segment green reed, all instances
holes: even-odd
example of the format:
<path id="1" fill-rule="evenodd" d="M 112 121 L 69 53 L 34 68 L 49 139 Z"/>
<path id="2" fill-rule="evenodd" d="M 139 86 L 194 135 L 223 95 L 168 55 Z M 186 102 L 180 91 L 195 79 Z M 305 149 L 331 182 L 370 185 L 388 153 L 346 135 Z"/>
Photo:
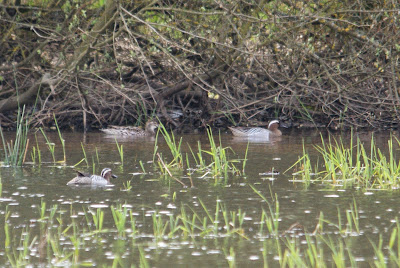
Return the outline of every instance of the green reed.
<path id="1" fill-rule="evenodd" d="M 356 200 L 354 198 L 353 203 L 350 207 L 350 209 L 346 210 L 346 216 L 348 228 L 348 232 L 350 233 L 355 232 L 359 234 L 360 232 L 359 218 Z"/>
<path id="2" fill-rule="evenodd" d="M 59 163 L 63 163 L 66 164 L 66 156 L 65 143 L 65 139 L 63 138 L 60 130 L 56 119 L 55 114 L 53 114 L 54 119 L 57 131 L 59 136 L 60 142 L 62 146 L 64 159 L 62 160 L 64 161 L 59 161 Z"/>
<path id="3" fill-rule="evenodd" d="M 141 161 L 143 160 L 139 160 L 139 164 L 143 173 L 146 173 L 143 162 Z"/>
<path id="4" fill-rule="evenodd" d="M 173 160 L 166 166 L 176 166 L 180 168 L 184 167 L 183 166 L 183 155 L 181 151 L 182 139 L 181 137 L 178 142 L 175 138 L 175 136 L 173 133 L 169 133 L 161 122 L 160 123 L 159 132 L 161 133 L 165 140 L 167 145 L 168 146 L 173 157 Z M 158 149 L 158 146 L 155 146 L 155 150 L 157 149 Z M 154 151 L 154 157 L 157 153 Z"/>
<path id="5" fill-rule="evenodd" d="M 390 261 L 398 266 L 400 266 L 400 247 L 398 247 L 400 244 L 400 225 L 399 220 L 396 216 L 395 220 L 395 224 L 396 224 L 391 233 L 390 239 L 388 244 L 387 249 L 389 253 Z"/>
<path id="6" fill-rule="evenodd" d="M 73 247 L 72 257 L 72 261 L 75 263 L 77 263 L 79 261 L 80 251 L 81 248 L 83 243 L 81 238 L 77 235 L 75 234 L 71 236 L 69 236 L 69 239 Z"/>
<path id="7" fill-rule="evenodd" d="M 139 231 L 137 227 L 137 221 L 132 212 L 132 210 L 128 210 L 129 212 L 130 229 L 131 229 L 130 235 L 133 241 L 135 238 L 139 233 Z"/>
<path id="8" fill-rule="evenodd" d="M 238 159 L 234 159 L 230 160 L 228 156 L 230 152 L 234 153 L 231 147 L 223 147 L 221 143 L 221 138 L 219 134 L 219 144 L 217 144 L 210 128 L 208 128 L 207 131 L 210 148 L 211 149 L 207 150 L 203 149 L 200 142 L 198 142 L 196 154 L 189 146 L 193 158 L 194 158 L 198 171 L 206 171 L 206 174 L 211 174 L 215 179 L 215 184 L 218 184 L 220 178 L 225 178 L 225 183 L 230 173 L 239 175 L 241 173 L 235 165 L 235 163 L 239 163 L 241 161 Z M 211 158 L 211 163 L 207 164 L 203 153 L 207 154 Z M 245 163 L 247 160 L 247 149 L 242 169 L 244 172 Z"/>
<path id="9" fill-rule="evenodd" d="M 200 142 L 198 142 L 196 152 L 189 146 L 190 151 L 195 163 L 195 167 L 190 166 L 189 154 L 182 154 L 182 138 L 177 141 L 173 133 L 168 133 L 164 126 L 160 123 L 160 132 L 164 138 L 173 158 L 169 163 L 165 162 L 161 154 L 157 151 L 159 146 L 155 145 L 153 161 L 154 163 L 157 155 L 158 158 L 157 165 L 165 176 L 167 178 L 172 176 L 171 170 L 175 170 L 184 171 L 184 163 L 186 164 L 187 174 L 189 175 L 194 172 L 205 172 L 204 176 L 210 174 L 215 180 L 215 184 L 219 183 L 223 177 L 227 181 L 229 174 L 239 175 L 244 173 L 247 159 L 248 147 L 246 148 L 245 159 L 229 159 L 229 154 L 235 152 L 229 147 L 223 147 L 221 143 L 221 137 L 219 134 L 219 143 L 216 142 L 210 128 L 207 129 L 209 143 L 210 149 L 208 150 L 203 149 Z M 235 165 L 241 161 L 243 161 L 242 170 L 239 170 Z M 190 177 L 192 187 L 193 186 L 193 182 Z M 210 163 L 206 162 L 210 159 Z"/>
<path id="10" fill-rule="evenodd" d="M 279 259 L 280 265 L 282 267 L 308 267 L 305 260 L 302 258 L 302 254 L 300 251 L 299 241 L 286 238 L 283 241 L 283 242 L 285 246 L 285 250 L 283 254 L 282 255 L 283 257 Z"/>
<path id="11" fill-rule="evenodd" d="M 86 163 L 87 167 L 89 167 L 89 165 L 88 158 L 83 144 L 81 141 L 81 146 L 84 157 L 83 159 Z M 75 166 L 79 164 L 81 161 L 82 163 L 82 160 L 77 164 Z"/>
<path id="12" fill-rule="evenodd" d="M 153 234 L 155 238 L 157 241 L 161 241 L 166 234 L 167 226 L 168 228 L 168 223 L 163 220 L 161 215 L 158 214 L 158 213 L 154 213 L 152 214 L 153 228 Z"/>
<path id="13" fill-rule="evenodd" d="M 11 246 L 11 241 L 10 228 L 9 219 L 11 215 L 11 211 L 9 211 L 9 208 L 7 204 L 6 208 L 4 220 L 4 248 L 7 249 Z"/>
<path id="14" fill-rule="evenodd" d="M 202 154 L 202 149 L 200 141 L 198 141 L 197 144 L 197 152 L 195 153 L 189 145 L 189 149 L 192 155 L 196 165 L 197 168 L 198 166 L 197 170 L 203 170 L 207 168 L 207 166 Z M 188 159 L 188 155 L 186 156 L 187 160 L 187 166 L 190 167 Z"/>
<path id="15" fill-rule="evenodd" d="M 383 241 L 381 234 L 379 237 L 379 240 L 377 244 L 373 241 L 370 240 L 370 242 L 374 250 L 375 256 L 375 258 L 374 263 L 375 267 L 388 267 L 386 263 L 387 263 L 385 253 L 384 254 Z"/>
<path id="16" fill-rule="evenodd" d="M 36 147 L 32 147 L 31 156 L 32 163 L 36 164 L 36 158 L 38 157 L 37 153 L 38 154 L 40 153 L 35 150 L 37 150 Z"/>
<path id="17" fill-rule="evenodd" d="M 20 166 L 24 163 L 29 143 L 29 140 L 27 136 L 29 129 L 29 122 L 27 118 L 25 118 L 25 105 L 22 110 L 18 109 L 17 122 L 17 127 L 14 142 L 6 142 L 3 133 L 1 125 L 0 128 L 0 133 L 2 140 L 4 152 L 4 164 L 12 166 Z"/>
<path id="18" fill-rule="evenodd" d="M 279 203 L 275 195 L 273 199 L 276 204 L 270 207 L 268 212 L 264 211 L 259 219 L 254 219 L 254 226 L 270 224 L 270 228 L 263 229 L 255 236 L 250 233 L 248 227 L 242 228 L 245 216 L 244 210 L 228 210 L 226 203 L 217 200 L 214 206 L 207 206 L 200 200 L 200 207 L 193 208 L 184 204 L 171 215 L 166 215 L 157 211 L 153 213 L 149 224 L 143 216 L 135 216 L 130 208 L 117 203 L 108 209 L 87 210 L 83 207 L 83 219 L 76 218 L 77 213 L 71 210 L 66 210 L 53 205 L 49 210 L 43 200 L 37 216 L 44 220 L 38 225 L 32 224 L 31 227 L 17 228 L 11 217 L 12 213 L 7 205 L 4 215 L 4 226 L 1 234 L 4 251 L 0 258 L 4 266 L 22 266 L 40 264 L 35 256 L 40 247 L 44 247 L 42 254 L 45 259 L 51 259 L 54 266 L 68 263 L 74 266 L 97 265 L 91 259 L 97 250 L 112 251 L 118 260 L 115 264 L 123 265 L 120 252 L 129 252 L 136 253 L 143 267 L 149 266 L 144 253 L 147 246 L 153 247 L 153 242 L 147 242 L 146 237 L 151 241 L 163 241 L 163 243 L 182 243 L 182 241 L 193 241 L 193 245 L 212 242 L 232 266 L 237 264 L 237 249 L 244 245 L 246 239 L 250 239 L 252 244 L 257 243 L 263 249 L 262 256 L 264 267 L 275 266 L 270 256 L 276 256 L 281 267 L 355 267 L 360 266 L 352 252 L 359 250 L 359 245 L 354 243 L 355 236 L 349 232 L 356 231 L 357 205 L 355 201 L 349 205 L 349 209 L 345 211 L 338 210 L 338 214 L 351 215 L 330 222 L 320 213 L 318 232 L 311 233 L 306 231 L 300 235 L 279 231 L 274 222 L 279 220 Z M 370 238 L 370 244 L 362 247 L 369 247 L 374 252 L 370 263 L 378 267 L 397 267 L 400 262 L 400 223 L 396 217 L 393 224 L 387 227 L 388 239 L 381 236 L 376 239 Z M 266 201 L 267 199 L 262 193 L 254 188 L 256 194 Z M 328 223 L 329 232 L 324 232 L 323 223 Z M 108 229 L 104 228 L 107 218 L 107 223 Z M 40 237 L 31 235 L 41 233 Z M 235 241 L 233 245 L 226 240 Z M 112 246 L 108 245 L 110 241 L 114 241 Z M 118 240 L 127 242 L 118 244 Z M 109 238 L 118 235 L 117 239 Z M 86 218 L 87 225 L 83 224 Z M 45 246 L 40 245 L 43 241 Z"/>
<path id="19" fill-rule="evenodd" d="M 285 173 L 295 167 L 295 169 L 293 173 L 293 175 L 296 179 L 300 175 L 300 179 L 295 181 L 300 181 L 304 183 L 307 187 L 313 182 L 317 181 L 317 179 L 311 179 L 318 175 L 318 167 L 313 168 L 311 162 L 310 157 L 308 153 L 305 148 L 304 141 L 303 142 L 303 155 L 300 157 L 298 159 L 295 163 L 286 170 L 283 172 Z"/>
<path id="20" fill-rule="evenodd" d="M 230 246 L 229 251 L 224 248 L 223 251 L 226 259 L 228 263 L 228 267 L 233 268 L 237 267 L 236 260 L 236 255 L 235 250 L 232 246 L 231 248 Z"/>
<path id="21" fill-rule="evenodd" d="M 42 198 L 40 206 L 38 209 L 39 215 L 40 216 L 38 220 L 36 221 L 44 223 L 53 222 L 54 220 L 55 214 L 56 214 L 58 210 L 58 207 L 55 203 L 49 210 L 47 207 L 46 203 Z"/>
<path id="22" fill-rule="evenodd" d="M 51 154 L 53 159 L 53 163 L 56 163 L 55 154 L 55 143 L 50 142 L 50 141 L 42 128 L 39 128 L 42 134 L 46 141 L 46 145 L 47 145 L 49 150 Z"/>
<path id="23" fill-rule="evenodd" d="M 273 235 L 278 236 L 279 230 L 279 202 L 277 196 L 273 197 L 274 199 L 275 207 L 273 207 L 265 196 L 253 186 L 251 184 L 250 186 L 255 193 L 265 201 L 268 205 L 269 211 L 269 216 L 268 214 L 264 209 L 262 210 L 261 219 L 260 229 L 259 233 L 263 233 L 264 229 L 264 224 L 266 227 L 268 232 Z"/>
<path id="24" fill-rule="evenodd" d="M 246 148 L 245 155 L 243 161 L 242 169 L 242 173 L 245 174 L 245 167 L 248 159 L 247 159 L 249 147 L 250 142 L 248 142 Z"/>
<path id="25" fill-rule="evenodd" d="M 25 266 L 29 263 L 28 261 L 30 253 L 30 249 L 32 249 L 33 245 L 36 241 L 36 237 L 31 239 L 29 227 L 23 228 L 21 232 L 20 239 L 16 239 L 17 235 L 15 233 L 15 229 L 10 226 L 9 220 L 12 212 L 8 210 L 8 206 L 6 206 L 4 222 L 4 248 L 7 258 L 9 262 L 12 267 L 21 267 Z M 20 250 L 15 250 L 18 248 Z"/>
<path id="26" fill-rule="evenodd" d="M 5 249 L 6 254 L 9 261 L 12 267 L 24 267 L 29 264 L 28 260 L 30 251 L 30 248 L 31 244 L 29 243 L 31 239 L 30 236 L 29 228 L 27 227 L 22 230 L 18 246 L 19 250 L 14 250 L 12 251 L 8 248 Z M 32 239 L 32 243 L 35 243 L 36 238 Z"/>
<path id="27" fill-rule="evenodd" d="M 96 146 L 95 149 L 95 151 L 97 163 L 98 165 L 100 163 L 98 150 Z"/>
<path id="28" fill-rule="evenodd" d="M 138 247 L 140 259 L 140 263 L 139 267 L 142 268 L 150 268 L 151 266 L 148 261 L 146 257 L 146 253 L 144 251 L 142 247 Z"/>
<path id="29" fill-rule="evenodd" d="M 132 187 L 131 180 L 128 181 L 124 182 L 123 183 L 123 190 L 129 192 L 131 191 Z"/>
<path id="30" fill-rule="evenodd" d="M 117 229 L 119 237 L 125 237 L 125 232 L 126 228 L 125 228 L 127 220 L 128 213 L 126 205 L 124 208 L 120 203 L 117 207 L 111 206 L 111 210 L 114 221 L 114 223 Z"/>
<path id="31" fill-rule="evenodd" d="M 125 164 L 124 163 L 124 158 L 123 147 L 122 143 L 120 146 L 118 143 L 117 139 L 115 139 L 116 144 L 120 158 L 121 162 L 121 165 Z"/>
<path id="32" fill-rule="evenodd" d="M 39 217 L 38 221 L 43 221 L 47 219 L 46 214 L 46 203 L 42 198 L 41 202 L 41 206 L 40 204 L 39 210 L 40 218 Z"/>
<path id="33" fill-rule="evenodd" d="M 95 231 L 96 233 L 103 232 L 104 216 L 104 212 L 101 208 L 97 208 L 96 212 L 92 212 L 92 217 L 93 223 L 96 229 Z"/>
<path id="34" fill-rule="evenodd" d="M 31 158 L 33 163 L 36 164 L 36 158 L 38 164 L 41 165 L 41 152 L 37 138 L 36 132 L 35 134 L 35 138 L 36 146 L 33 146 L 32 149 L 31 154 Z"/>
<path id="35" fill-rule="evenodd" d="M 323 168 L 319 172 L 317 166 L 313 169 L 309 155 L 305 150 L 303 144 L 303 154 L 296 163 L 293 164 L 286 172 L 294 167 L 295 171 L 293 174 L 294 178 L 301 176 L 300 180 L 308 185 L 313 182 L 319 181 L 333 185 L 347 187 L 357 186 L 363 189 L 370 189 L 374 188 L 383 189 L 391 189 L 400 187 L 400 165 L 394 153 L 396 149 L 392 139 L 396 139 L 396 147 L 400 147 L 400 141 L 396 138 L 391 138 L 388 142 L 388 155 L 385 155 L 377 146 L 373 136 L 372 136 L 369 150 L 368 152 L 358 137 L 355 143 L 351 134 L 350 144 L 346 146 L 341 139 L 337 140 L 330 137 L 326 142 L 321 135 L 322 145 L 314 146 L 322 159 L 321 164 Z"/>
<path id="36" fill-rule="evenodd" d="M 223 175 L 226 179 L 227 178 L 227 174 L 228 168 L 227 162 L 226 148 L 221 147 L 221 146 L 217 146 L 213 136 L 211 128 L 207 128 L 207 133 L 210 145 L 210 151 L 203 151 L 211 155 L 212 161 L 211 165 L 214 177 L 221 176 Z M 220 144 L 221 145 L 221 141 Z"/>

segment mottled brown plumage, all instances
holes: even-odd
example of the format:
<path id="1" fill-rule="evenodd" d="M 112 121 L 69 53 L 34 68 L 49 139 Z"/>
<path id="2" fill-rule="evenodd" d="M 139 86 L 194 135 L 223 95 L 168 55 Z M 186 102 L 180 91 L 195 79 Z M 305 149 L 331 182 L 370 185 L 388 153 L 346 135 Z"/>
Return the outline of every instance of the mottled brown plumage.
<path id="1" fill-rule="evenodd" d="M 101 131 L 107 134 L 113 135 L 130 136 L 154 136 L 159 125 L 157 122 L 153 121 L 148 121 L 146 124 L 144 131 L 142 128 L 130 126 L 109 126 L 105 129 L 101 129 Z"/>

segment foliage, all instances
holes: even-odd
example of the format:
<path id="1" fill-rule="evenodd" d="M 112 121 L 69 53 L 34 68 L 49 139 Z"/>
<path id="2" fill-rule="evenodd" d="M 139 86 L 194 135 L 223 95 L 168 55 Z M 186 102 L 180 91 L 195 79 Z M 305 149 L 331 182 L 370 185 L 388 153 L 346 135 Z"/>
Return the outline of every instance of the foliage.
<path id="1" fill-rule="evenodd" d="M 370 126 L 375 127 L 390 126 L 399 119 L 398 106 L 399 100 L 396 69 L 399 53 L 397 33 L 400 25 L 397 13 L 400 7 L 396 1 L 302 1 L 155 1 L 145 0 L 140 2 L 103 0 L 93 1 L 25 1 L 20 7 L 4 4 L 0 12 L 0 60 L 5 63 L 0 68 L 0 81 L 8 81 L 15 75 L 20 85 L 2 82 L 3 90 L 0 113 L 16 110 L 16 88 L 21 87 L 20 102 L 29 105 L 37 94 L 43 100 L 34 112 L 33 124 L 52 124 L 48 114 L 55 113 L 60 127 L 101 127 L 106 123 L 133 123 L 153 112 L 161 113 L 168 122 L 176 126 L 183 122 L 198 127 L 220 121 L 224 123 L 246 121 L 251 118 L 259 120 L 283 114 L 292 119 L 326 124 L 334 128 L 351 125 L 361 127 Z M 2 126 L 15 126 L 12 113 L 8 113 Z M 178 119 L 171 114 L 177 110 L 182 112 Z"/>

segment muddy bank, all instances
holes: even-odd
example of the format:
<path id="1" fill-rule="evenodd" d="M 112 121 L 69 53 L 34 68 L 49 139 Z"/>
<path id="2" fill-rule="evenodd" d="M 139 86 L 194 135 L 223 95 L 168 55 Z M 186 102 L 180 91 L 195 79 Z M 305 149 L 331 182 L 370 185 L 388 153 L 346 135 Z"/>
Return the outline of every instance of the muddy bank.
<path id="1" fill-rule="evenodd" d="M 396 10 L 400 9 L 399 4 L 381 2 L 355 2 L 350 10 L 346 3 L 303 3 L 301 7 L 287 0 L 278 5 L 269 2 L 207 3 L 200 1 L 187 3 L 178 8 L 170 1 L 145 2 L 137 7 L 131 3 L 116 3 L 111 0 L 99 5 L 77 4 L 73 7 L 49 1 L 41 6 L 2 6 L 0 14 L 0 34 L 3 38 L 0 47 L 0 121 L 4 128 L 15 128 L 17 109 L 25 105 L 33 127 L 52 127 L 55 115 L 62 129 L 95 130 L 109 125 L 143 125 L 147 119 L 156 116 L 172 128 L 184 132 L 204 129 L 208 125 L 215 127 L 224 127 L 232 125 L 261 125 L 275 118 L 292 127 L 325 127 L 331 129 L 359 128 L 382 129 L 397 128 L 400 121 L 399 72 L 398 22 Z"/>

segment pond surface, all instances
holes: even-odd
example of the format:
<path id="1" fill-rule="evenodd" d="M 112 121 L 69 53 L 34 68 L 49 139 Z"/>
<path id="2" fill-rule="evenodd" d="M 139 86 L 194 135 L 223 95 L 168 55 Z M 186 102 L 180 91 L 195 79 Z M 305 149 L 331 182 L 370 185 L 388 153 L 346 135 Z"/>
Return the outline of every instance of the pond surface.
<path id="1" fill-rule="evenodd" d="M 386 248 L 399 216 L 400 195 L 398 191 L 359 190 L 315 183 L 308 186 L 294 179 L 292 170 L 283 173 L 294 164 L 303 153 L 303 146 L 317 162 L 314 145 L 321 144 L 320 131 L 287 131 L 281 139 L 267 142 L 236 139 L 226 132 L 220 135 L 222 147 L 231 147 L 228 159 L 244 159 L 248 148 L 244 174 L 242 161 L 235 164 L 239 171 L 226 177 L 215 178 L 205 170 L 195 171 L 196 165 L 189 147 L 196 153 L 200 142 L 203 150 L 211 150 L 207 135 L 182 135 L 182 150 L 185 154 L 184 168 L 170 167 L 170 173 L 189 187 L 185 187 L 161 171 L 162 165 L 154 153 L 156 143 L 163 163 L 168 164 L 173 158 L 164 139 L 144 138 L 114 138 L 101 133 L 64 133 L 66 157 L 66 163 L 54 163 L 42 135 L 30 136 L 30 147 L 38 145 L 41 152 L 41 164 L 33 163 L 30 148 L 23 168 L 2 167 L 0 176 L 2 185 L 0 200 L 0 262 L 3 265 L 61 266 L 82 265 L 97 266 L 189 267 L 231 267 L 296 266 L 294 251 L 288 249 L 292 245 L 297 246 L 300 258 L 307 259 L 307 250 L 315 245 L 319 248 L 314 256 L 332 267 L 339 257 L 344 259 L 347 266 L 370 266 L 378 258 L 374 246 L 378 247 L 380 236 Z M 99 174 L 104 167 L 109 167 L 119 177 L 113 181 L 114 187 L 70 187 L 65 184 L 77 174 L 73 169 Z M 55 143 L 55 161 L 64 160 L 63 151 L 57 133 L 48 133 L 49 139 Z M 376 133 L 374 137 L 379 148 L 386 150 L 390 133 Z M 372 133 L 358 133 L 362 142 L 370 143 Z M 279 224 L 276 232 L 267 228 L 268 218 L 274 224 Z M 123 165 L 115 142 L 123 146 Z M 387 262 L 391 251 L 382 247 Z M 334 136 L 349 139 L 350 133 L 338 134 Z M 6 140 L 12 140 L 14 133 L 5 133 Z M 207 164 L 212 161 L 204 152 Z M 97 220 L 103 217 L 102 227 Z M 325 226 L 321 228 L 321 216 Z M 216 143 L 220 139 L 215 135 Z"/>

